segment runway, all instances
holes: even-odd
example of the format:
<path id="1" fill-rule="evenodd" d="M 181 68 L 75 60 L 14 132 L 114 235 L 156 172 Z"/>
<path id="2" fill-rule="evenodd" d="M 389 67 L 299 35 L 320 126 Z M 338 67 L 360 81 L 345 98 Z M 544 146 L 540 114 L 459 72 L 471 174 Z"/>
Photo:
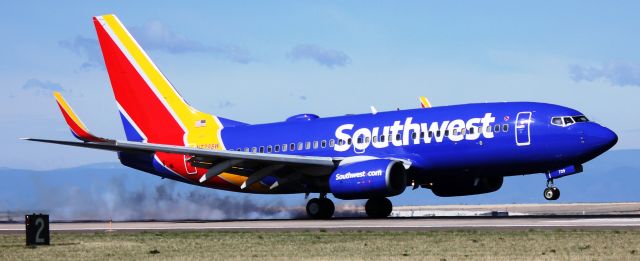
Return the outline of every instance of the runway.
<path id="1" fill-rule="evenodd" d="M 415 231 L 438 230 L 473 229 L 516 229 L 640 229 L 640 216 L 635 215 L 631 216 L 549 217 L 492 217 L 402 218 L 372 219 L 354 219 L 310 220 L 306 219 L 290 220 L 258 220 L 236 221 L 165 221 L 133 222 L 91 222 L 51 223 L 51 230 L 55 232 L 128 231 L 178 231 L 199 230 L 222 231 L 296 231 L 313 230 L 339 231 L 350 230 L 373 231 Z M 6 224 L 0 224 L 0 233 L 15 233 L 24 231 L 24 224 Z"/>

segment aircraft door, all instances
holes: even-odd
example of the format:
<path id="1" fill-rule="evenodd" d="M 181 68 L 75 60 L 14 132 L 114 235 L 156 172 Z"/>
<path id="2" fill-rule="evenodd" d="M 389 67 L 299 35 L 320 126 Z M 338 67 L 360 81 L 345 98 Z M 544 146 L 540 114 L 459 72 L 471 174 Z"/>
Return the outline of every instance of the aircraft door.
<path id="1" fill-rule="evenodd" d="M 525 146 L 530 145 L 531 140 L 530 139 L 530 128 L 532 112 L 518 112 L 516 119 L 515 130 L 515 134 L 516 144 L 519 146 Z"/>

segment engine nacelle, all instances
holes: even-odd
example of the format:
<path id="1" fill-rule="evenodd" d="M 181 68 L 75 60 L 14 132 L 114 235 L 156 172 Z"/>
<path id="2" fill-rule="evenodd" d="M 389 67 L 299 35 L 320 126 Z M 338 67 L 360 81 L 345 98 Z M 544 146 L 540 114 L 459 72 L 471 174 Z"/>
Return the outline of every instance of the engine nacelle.
<path id="1" fill-rule="evenodd" d="M 475 177 L 454 179 L 450 180 L 434 181 L 431 189 L 434 194 L 441 197 L 464 196 L 494 192 L 501 188 L 503 181 L 503 177 Z"/>
<path id="2" fill-rule="evenodd" d="M 403 192 L 406 187 L 406 175 L 404 166 L 401 162 L 387 159 L 373 159 L 371 160 L 361 161 L 338 166 L 329 178 L 329 186 L 330 190 L 335 197 L 341 199 L 366 199 L 378 197 L 388 197 L 397 195 Z"/>

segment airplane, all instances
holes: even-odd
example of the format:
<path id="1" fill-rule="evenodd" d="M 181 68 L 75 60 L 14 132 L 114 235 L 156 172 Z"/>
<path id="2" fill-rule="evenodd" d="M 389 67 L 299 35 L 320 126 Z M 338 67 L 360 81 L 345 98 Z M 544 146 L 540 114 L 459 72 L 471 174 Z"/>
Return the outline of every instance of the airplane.
<path id="1" fill-rule="evenodd" d="M 504 177 L 544 173 L 547 181 L 543 195 L 546 200 L 558 200 L 561 191 L 552 183 L 556 179 L 582 172 L 582 164 L 595 158 L 614 146 L 619 138 L 612 130 L 590 120 L 581 112 L 564 106 L 535 102 L 507 102 L 433 106 L 426 99 L 421 99 L 422 108 L 379 112 L 372 107 L 371 113 L 322 118 L 310 113 L 294 115 L 281 122 L 262 124 L 249 124 L 201 112 L 190 106 L 180 95 L 115 15 L 94 16 L 93 21 L 127 140 L 107 139 L 92 134 L 60 94 L 55 94 L 58 106 L 77 141 L 25 138 L 25 140 L 112 151 L 116 152 L 122 165 L 162 177 L 203 187 L 246 193 L 269 194 L 319 194 L 307 202 L 306 211 L 309 218 L 326 219 L 333 217 L 336 208 L 327 195 L 346 200 L 366 199 L 365 212 L 371 218 L 387 218 L 393 210 L 389 198 L 403 193 L 407 187 L 428 189 L 437 196 L 448 197 L 480 194 L 494 192 L 501 188 Z"/>

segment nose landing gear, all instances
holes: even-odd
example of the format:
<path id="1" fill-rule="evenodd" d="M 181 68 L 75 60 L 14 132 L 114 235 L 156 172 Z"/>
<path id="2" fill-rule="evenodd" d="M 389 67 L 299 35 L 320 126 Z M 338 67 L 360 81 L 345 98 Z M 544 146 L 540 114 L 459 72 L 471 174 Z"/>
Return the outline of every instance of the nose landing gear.
<path id="1" fill-rule="evenodd" d="M 544 198 L 547 200 L 555 200 L 559 199 L 560 195 L 560 190 L 556 187 L 554 186 L 553 179 L 548 179 L 547 182 L 547 187 L 544 191 Z"/>

